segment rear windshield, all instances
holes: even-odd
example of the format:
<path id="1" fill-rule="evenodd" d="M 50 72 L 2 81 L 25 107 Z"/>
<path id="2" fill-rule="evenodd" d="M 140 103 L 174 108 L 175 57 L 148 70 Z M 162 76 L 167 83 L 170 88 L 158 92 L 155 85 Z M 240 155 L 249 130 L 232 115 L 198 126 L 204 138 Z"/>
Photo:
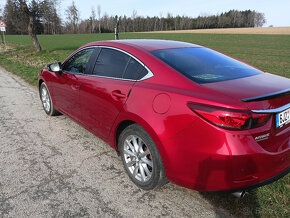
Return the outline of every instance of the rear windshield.
<path id="1" fill-rule="evenodd" d="M 158 50 L 150 52 L 155 56 L 176 70 L 195 82 L 200 84 L 205 83 L 210 83 L 223 81 L 236 79 L 256 75 L 262 73 L 261 71 L 241 62 L 220 53 L 207 48 L 178 48 L 176 49 Z"/>

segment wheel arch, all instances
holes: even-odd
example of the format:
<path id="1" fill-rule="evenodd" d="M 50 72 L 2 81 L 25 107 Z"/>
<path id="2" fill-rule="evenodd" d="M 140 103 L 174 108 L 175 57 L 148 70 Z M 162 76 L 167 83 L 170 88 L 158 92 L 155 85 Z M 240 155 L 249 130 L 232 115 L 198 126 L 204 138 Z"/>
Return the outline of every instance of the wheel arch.
<path id="1" fill-rule="evenodd" d="M 121 132 L 128 126 L 133 124 L 137 124 L 141 126 L 150 136 L 153 139 L 159 149 L 161 142 L 158 136 L 149 124 L 142 118 L 134 114 L 129 113 L 131 114 L 130 115 L 126 114 L 127 115 L 121 114 L 119 115 L 119 119 L 115 122 L 113 135 L 114 137 L 114 146 L 117 151 L 118 147 L 118 138 Z"/>
<path id="2" fill-rule="evenodd" d="M 111 141 L 113 145 L 113 147 L 118 153 L 118 139 L 121 133 L 124 129 L 130 125 L 134 124 L 138 124 L 139 125 L 148 133 L 155 143 L 162 159 L 165 169 L 166 167 L 166 162 L 167 158 L 166 157 L 166 153 L 158 136 L 154 130 L 152 128 L 144 119 L 137 115 L 132 113 L 122 113 L 121 111 L 121 113 L 117 119 L 114 126 L 113 131 L 111 134 Z"/>
<path id="3" fill-rule="evenodd" d="M 119 152 L 118 149 L 119 151 L 118 144 L 118 140 L 120 135 L 124 129 L 131 125 L 137 123 L 131 120 L 124 120 L 120 122 L 117 126 L 116 131 L 115 129 L 114 140 L 114 145 L 117 151 L 118 152 Z"/>
<path id="4" fill-rule="evenodd" d="M 39 79 L 38 83 L 38 87 L 39 95 L 40 97 L 40 88 L 42 83 L 44 83 L 44 80 L 43 79 Z"/>

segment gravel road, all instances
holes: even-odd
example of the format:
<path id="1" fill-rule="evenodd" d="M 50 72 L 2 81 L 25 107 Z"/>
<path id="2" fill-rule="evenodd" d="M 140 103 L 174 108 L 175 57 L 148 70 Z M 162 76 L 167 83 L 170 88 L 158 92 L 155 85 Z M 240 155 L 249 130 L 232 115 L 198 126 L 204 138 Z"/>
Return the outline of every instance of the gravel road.
<path id="1" fill-rule="evenodd" d="M 224 210 L 215 208 L 210 202 L 197 192 L 169 184 L 158 190 L 150 191 L 144 191 L 134 186 L 125 173 L 120 159 L 112 148 L 104 142 L 65 116 L 49 117 L 43 111 L 38 95 L 37 89 L 27 84 L 16 76 L 0 68 L 0 217 L 115 217 L 158 217 L 162 216 L 173 217 L 223 217 L 228 215 Z"/>

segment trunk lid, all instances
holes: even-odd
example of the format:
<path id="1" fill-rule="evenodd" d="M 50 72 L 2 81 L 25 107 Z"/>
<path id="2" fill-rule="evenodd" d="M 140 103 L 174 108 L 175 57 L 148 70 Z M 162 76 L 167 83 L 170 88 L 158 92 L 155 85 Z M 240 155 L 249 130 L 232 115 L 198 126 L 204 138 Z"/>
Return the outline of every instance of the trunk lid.
<path id="1" fill-rule="evenodd" d="M 248 101 L 244 101 L 246 106 L 251 110 L 262 110 L 276 108 L 280 107 L 290 102 L 290 95 L 286 93 L 290 88 L 290 79 L 283 77 L 267 73 L 263 73 L 254 76 L 214 83 L 201 84 L 202 86 L 238 100 L 242 100 L 249 99 L 254 97 L 261 96 L 278 93 L 284 93 L 284 95 L 275 95 L 268 99 L 262 100 L 260 99 Z"/>

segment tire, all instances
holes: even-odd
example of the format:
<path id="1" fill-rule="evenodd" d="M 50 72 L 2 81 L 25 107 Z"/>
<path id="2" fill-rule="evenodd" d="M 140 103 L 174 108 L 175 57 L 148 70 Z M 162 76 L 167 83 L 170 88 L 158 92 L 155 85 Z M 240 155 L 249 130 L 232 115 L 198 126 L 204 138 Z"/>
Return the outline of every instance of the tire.
<path id="1" fill-rule="evenodd" d="M 50 93 L 45 83 L 43 82 L 40 87 L 39 89 L 40 95 L 41 100 L 43 108 L 47 115 L 52 116 L 60 115 L 60 114 L 56 109 L 55 111 L 53 103 L 51 99 Z"/>
<path id="2" fill-rule="evenodd" d="M 138 124 L 133 124 L 124 129 L 120 135 L 118 142 L 118 146 L 119 150 L 125 170 L 132 182 L 140 188 L 145 190 L 149 190 L 161 187 L 167 183 L 167 180 L 162 160 L 158 150 L 154 142 L 147 132 Z"/>

